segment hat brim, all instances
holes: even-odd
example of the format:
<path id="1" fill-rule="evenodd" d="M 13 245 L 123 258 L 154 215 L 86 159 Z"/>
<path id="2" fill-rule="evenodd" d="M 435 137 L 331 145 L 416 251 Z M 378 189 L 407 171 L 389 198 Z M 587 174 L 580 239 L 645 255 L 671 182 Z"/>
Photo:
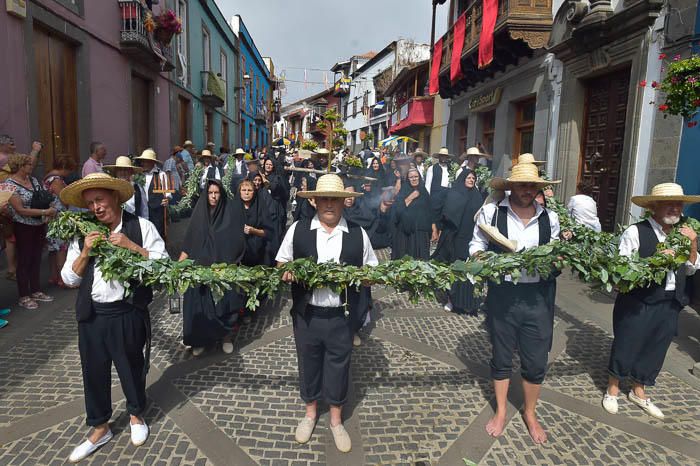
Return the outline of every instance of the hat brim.
<path id="1" fill-rule="evenodd" d="M 482 157 L 487 159 L 490 160 L 493 158 L 493 154 L 478 153 L 466 154 L 468 153 L 464 153 L 459 156 L 459 159 L 462 161 L 466 160 L 470 157 Z"/>
<path id="2" fill-rule="evenodd" d="M 496 177 L 491 180 L 490 184 L 491 188 L 498 190 L 507 190 L 511 189 L 512 185 L 517 184 L 534 184 L 541 188 L 556 184 L 560 184 L 562 182 L 559 180 L 527 179 L 517 180 L 513 180 L 506 178 Z"/>
<path id="3" fill-rule="evenodd" d="M 486 235 L 490 242 L 492 242 L 502 247 L 507 251 L 512 252 L 517 252 L 517 242 L 513 240 L 508 239 L 502 234 L 500 232 L 497 227 L 485 224 L 478 224 L 478 226 L 482 232 Z"/>
<path id="4" fill-rule="evenodd" d="M 156 163 L 162 165 L 162 163 L 161 161 L 157 159 L 145 158 L 140 157 L 136 157 L 132 160 L 137 161 L 151 161 Z"/>
<path id="5" fill-rule="evenodd" d="M 429 154 L 425 152 L 421 151 L 416 151 L 411 154 L 412 157 L 419 156 L 421 156 L 425 158 L 429 157 Z"/>
<path id="6" fill-rule="evenodd" d="M 655 195 L 657 196 L 648 195 L 644 196 L 634 196 L 631 198 L 631 202 L 643 208 L 649 208 L 653 204 L 657 202 L 669 202 L 696 203 L 700 203 L 700 195 L 679 195 L 663 196 Z"/>
<path id="7" fill-rule="evenodd" d="M 297 197 L 306 198 L 324 197 L 335 198 L 355 198 L 360 197 L 364 194 L 362 193 L 343 191 L 303 191 L 295 193 Z"/>
<path id="8" fill-rule="evenodd" d="M 452 159 L 457 159 L 458 157 L 454 154 L 449 153 L 449 154 L 434 153 L 430 156 L 433 158 L 438 159 L 442 156 L 446 156 Z"/>
<path id="9" fill-rule="evenodd" d="M 103 189 L 118 192 L 120 205 L 129 200 L 134 194 L 134 190 L 132 184 L 127 181 L 115 178 L 105 179 L 107 177 L 95 179 L 82 179 L 70 184 L 61 191 L 60 198 L 64 204 L 82 208 L 88 208 L 82 196 L 83 192 L 90 189 Z"/>
<path id="10" fill-rule="evenodd" d="M 111 165 L 107 165 L 102 167 L 104 171 L 110 171 L 118 169 L 129 169 L 135 172 L 135 173 L 139 173 L 143 172 L 143 168 L 135 166 L 125 166 Z"/>

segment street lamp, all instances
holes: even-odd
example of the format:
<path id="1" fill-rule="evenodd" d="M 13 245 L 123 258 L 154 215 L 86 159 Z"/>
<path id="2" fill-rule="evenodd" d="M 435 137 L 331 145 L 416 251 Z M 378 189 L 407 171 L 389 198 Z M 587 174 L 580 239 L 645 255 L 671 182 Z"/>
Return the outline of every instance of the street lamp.
<path id="1" fill-rule="evenodd" d="M 251 81 L 251 79 L 250 75 L 246 74 L 244 74 L 242 78 L 244 82 L 245 83 L 247 83 Z M 245 88 L 245 84 L 243 86 L 234 86 L 234 91 L 238 91 Z"/>

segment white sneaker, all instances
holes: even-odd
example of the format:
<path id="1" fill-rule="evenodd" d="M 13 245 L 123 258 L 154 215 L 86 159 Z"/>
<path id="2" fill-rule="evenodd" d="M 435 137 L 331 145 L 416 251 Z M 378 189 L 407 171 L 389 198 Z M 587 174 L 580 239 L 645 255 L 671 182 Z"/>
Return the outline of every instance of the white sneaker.
<path id="1" fill-rule="evenodd" d="M 298 443 L 303 444 L 307 443 L 310 439 L 314 429 L 316 423 L 316 419 L 312 419 L 305 416 L 300 422 L 297 427 L 295 435 L 295 439 Z"/>
<path id="2" fill-rule="evenodd" d="M 448 301 L 444 306 L 443 309 L 448 312 L 452 312 L 453 311 L 453 307 L 451 302 Z"/>
<path id="3" fill-rule="evenodd" d="M 617 414 L 619 409 L 618 402 L 618 397 L 611 395 L 606 391 L 602 401 L 602 406 L 608 413 L 613 414 Z"/>
<path id="4" fill-rule="evenodd" d="M 362 342 L 362 341 L 359 335 L 355 334 L 353 337 L 353 345 L 354 347 L 358 347 L 361 346 Z"/>
<path id="5" fill-rule="evenodd" d="M 134 446 L 139 446 L 143 445 L 146 441 L 149 435 L 149 429 L 147 425 L 144 420 L 144 424 L 130 424 L 131 434 L 131 441 Z"/>
<path id="6" fill-rule="evenodd" d="M 646 413 L 655 418 L 660 419 L 664 419 L 664 415 L 662 411 L 651 402 L 650 398 L 643 399 L 637 396 L 631 391 L 630 391 L 628 395 L 628 400 L 633 402 L 643 409 Z"/>
<path id="7" fill-rule="evenodd" d="M 227 342 L 223 342 L 222 347 L 223 352 L 226 354 L 230 354 L 233 352 L 234 348 L 233 343 L 229 341 L 225 341 Z"/>
<path id="8" fill-rule="evenodd" d="M 337 449 L 341 452 L 346 453 L 351 450 L 351 439 L 349 435 L 345 429 L 342 423 L 335 426 L 330 426 L 331 431 L 333 435 L 334 441 Z"/>
<path id="9" fill-rule="evenodd" d="M 75 448 L 72 452 L 69 457 L 69 461 L 72 463 L 76 463 L 86 458 L 92 454 L 102 446 L 109 442 L 113 436 L 111 429 L 94 444 L 89 440 L 87 440 Z"/>
<path id="10" fill-rule="evenodd" d="M 192 350 L 193 356 L 199 356 L 204 353 L 205 349 L 204 347 L 193 347 Z"/>

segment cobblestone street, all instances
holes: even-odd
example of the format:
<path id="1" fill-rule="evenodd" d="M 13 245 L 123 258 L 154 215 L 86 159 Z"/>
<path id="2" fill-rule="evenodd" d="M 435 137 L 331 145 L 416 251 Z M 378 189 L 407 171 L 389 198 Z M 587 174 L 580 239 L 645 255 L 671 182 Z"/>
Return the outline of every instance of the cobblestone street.
<path id="1" fill-rule="evenodd" d="M 309 444 L 297 445 L 292 436 L 303 409 L 298 395 L 297 370 L 288 299 L 280 298 L 268 303 L 237 335 L 234 354 L 226 356 L 216 347 L 196 359 L 181 343 L 181 314 L 169 314 L 165 298 L 159 296 L 152 308 L 154 338 L 149 387 L 151 406 L 145 418 L 153 430 L 147 444 L 137 449 L 130 444 L 123 398 L 115 373 L 113 390 L 115 438 L 84 464 L 278 465 L 465 464 L 463 460 L 490 465 L 535 464 L 597 464 L 692 465 L 700 463 L 700 380 L 688 372 L 700 349 L 697 341 L 687 336 L 700 334 L 700 319 L 693 310 L 683 311 L 679 337 L 671 349 L 657 386 L 649 392 L 666 414 L 665 422 L 653 420 L 628 401 L 621 400 L 620 415 L 605 414 L 599 402 L 605 385 L 610 335 L 611 298 L 590 291 L 564 275 L 559 281 L 554 345 L 550 354 L 550 371 L 542 390 L 541 419 L 549 433 L 550 443 L 539 448 L 532 444 L 518 413 L 523 398 L 517 382 L 511 388 L 509 422 L 504 436 L 494 441 L 483 429 L 493 410 L 488 365 L 490 346 L 483 319 L 446 313 L 437 302 L 408 303 L 406 296 L 390 290 L 375 290 L 372 324 L 363 331 L 363 343 L 353 354 L 351 399 L 344 413 L 354 449 L 346 456 L 335 451 L 325 411 Z M 71 292 L 62 292 L 53 310 L 43 309 L 26 318 L 17 310 L 13 325 L 2 331 L 0 361 L 4 376 L 0 380 L 0 465 L 64 464 L 71 449 L 84 438 L 83 395 Z"/>

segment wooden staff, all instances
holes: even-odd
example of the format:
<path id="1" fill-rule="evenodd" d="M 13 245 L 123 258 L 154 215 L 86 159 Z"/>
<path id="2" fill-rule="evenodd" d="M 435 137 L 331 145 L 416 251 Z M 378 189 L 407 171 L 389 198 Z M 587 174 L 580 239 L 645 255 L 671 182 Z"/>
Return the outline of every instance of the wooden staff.
<path id="1" fill-rule="evenodd" d="M 299 172 L 314 173 L 323 175 L 330 173 L 328 171 L 313 169 L 294 167 L 287 166 L 283 168 L 287 171 Z M 370 181 L 377 181 L 377 178 L 363 176 L 345 173 L 339 173 L 352 179 L 358 179 Z"/>
<path id="2" fill-rule="evenodd" d="M 161 171 L 155 173 L 152 180 L 153 186 L 153 193 L 159 193 L 164 195 L 173 193 L 176 191 L 172 188 L 173 186 L 173 181 L 172 174 L 169 172 L 165 173 L 165 179 L 161 178 Z M 163 210 L 164 222 L 164 236 L 163 240 L 167 241 L 168 210 L 165 206 Z"/>

